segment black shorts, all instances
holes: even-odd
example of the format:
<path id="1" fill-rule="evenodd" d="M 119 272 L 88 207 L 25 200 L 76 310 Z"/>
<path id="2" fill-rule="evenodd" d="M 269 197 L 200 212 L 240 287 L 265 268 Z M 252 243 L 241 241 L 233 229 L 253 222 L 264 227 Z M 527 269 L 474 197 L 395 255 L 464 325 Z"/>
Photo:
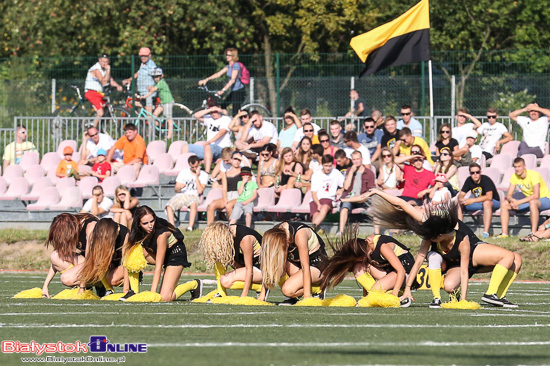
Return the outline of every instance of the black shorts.
<path id="1" fill-rule="evenodd" d="M 327 254 L 319 249 L 313 253 L 309 254 L 309 263 L 310 267 L 314 267 L 322 271 L 323 268 L 328 258 Z M 295 260 L 294 259 L 288 258 L 289 262 L 293 264 L 297 267 L 301 269 L 301 263 L 299 259 Z"/>
<path id="2" fill-rule="evenodd" d="M 468 274 L 470 279 L 474 274 L 476 274 L 479 269 L 479 267 L 473 265 L 473 254 L 478 245 L 487 243 L 481 241 L 470 245 L 470 252 L 468 268 Z M 446 273 L 449 269 L 453 268 L 460 267 L 460 262 L 446 262 L 447 266 L 446 270 L 441 273 Z"/>
<path id="3" fill-rule="evenodd" d="M 415 262 L 415 258 L 414 257 L 410 252 L 406 252 L 406 253 L 400 255 L 398 258 L 403 266 L 405 270 L 407 275 L 409 274 L 413 267 Z M 420 284 L 418 283 L 416 277 L 411 287 L 414 290 L 419 288 Z M 389 265 L 385 267 L 386 273 L 390 273 L 395 271 L 395 269 Z"/>
<path id="4" fill-rule="evenodd" d="M 182 266 L 186 268 L 191 266 L 191 263 L 188 262 L 186 248 L 183 242 L 178 242 L 171 247 L 167 249 L 167 251 L 164 262 L 164 267 L 171 266 Z"/>

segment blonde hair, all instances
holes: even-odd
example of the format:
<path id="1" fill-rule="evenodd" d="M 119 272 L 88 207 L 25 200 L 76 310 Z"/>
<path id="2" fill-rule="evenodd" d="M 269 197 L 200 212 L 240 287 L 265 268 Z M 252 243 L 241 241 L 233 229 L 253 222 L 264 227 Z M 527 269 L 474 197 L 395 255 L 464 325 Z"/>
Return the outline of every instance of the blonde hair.
<path id="1" fill-rule="evenodd" d="M 280 279 L 284 273 L 285 264 L 287 257 L 288 244 L 287 239 L 287 232 L 283 229 L 279 227 L 275 227 L 265 232 L 262 241 L 262 248 L 260 260 L 261 265 L 262 279 L 263 286 L 269 289 L 273 289 L 275 285 Z"/>
<path id="2" fill-rule="evenodd" d="M 289 147 L 287 147 L 283 149 L 279 156 L 278 164 L 277 175 L 279 175 L 283 173 L 284 169 L 284 167 L 286 163 L 284 159 L 284 155 L 291 153 L 293 154 L 293 162 L 294 160 L 294 155 L 292 149 Z"/>
<path id="3" fill-rule="evenodd" d="M 119 233 L 119 225 L 110 218 L 102 218 L 96 225 L 91 235 L 88 245 L 88 251 L 82 268 L 80 274 L 80 280 L 88 284 L 92 284 L 101 280 L 108 274 L 113 256 L 115 251 L 115 242 Z"/>
<path id="4" fill-rule="evenodd" d="M 221 154 L 221 158 L 224 160 L 229 159 L 231 158 L 233 153 L 235 150 L 234 148 L 230 147 L 226 147 L 222 149 Z"/>
<path id="5" fill-rule="evenodd" d="M 237 62 L 239 59 L 238 54 L 238 50 L 235 48 L 227 48 L 224 52 L 224 54 L 227 54 L 228 50 L 230 52 L 232 52 L 232 61 Z"/>
<path id="6" fill-rule="evenodd" d="M 233 264 L 235 255 L 234 240 L 233 236 L 228 225 L 220 222 L 216 222 L 208 225 L 204 230 L 199 241 L 199 246 L 204 254 L 206 263 L 209 269 L 211 268 L 218 262 L 225 266 Z"/>
<path id="7" fill-rule="evenodd" d="M 126 190 L 130 195 L 129 190 L 126 186 L 122 185 L 120 185 L 116 188 L 115 193 L 115 197 L 113 205 L 114 208 L 121 208 L 124 206 L 118 197 L 119 192 L 123 190 Z M 131 198 L 131 195 L 130 196 Z"/>

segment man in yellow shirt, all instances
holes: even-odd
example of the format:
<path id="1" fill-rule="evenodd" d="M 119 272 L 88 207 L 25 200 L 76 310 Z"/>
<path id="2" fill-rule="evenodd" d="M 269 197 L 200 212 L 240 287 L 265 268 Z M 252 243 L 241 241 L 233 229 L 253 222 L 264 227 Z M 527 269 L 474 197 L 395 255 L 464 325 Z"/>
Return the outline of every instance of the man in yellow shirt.
<path id="1" fill-rule="evenodd" d="M 35 145 L 31 142 L 27 141 L 27 131 L 25 126 L 18 125 L 16 129 L 16 141 L 10 143 L 4 148 L 3 161 L 3 171 L 11 164 L 19 164 L 21 158 L 25 152 L 32 151 L 37 151 Z"/>
<path id="2" fill-rule="evenodd" d="M 530 212 L 531 226 L 531 233 L 535 232 L 538 227 L 539 217 L 540 211 L 542 211 L 550 209 L 550 193 L 541 175 L 535 171 L 526 169 L 524 158 L 519 157 L 514 160 L 513 165 L 515 172 L 510 179 L 510 185 L 506 197 L 501 206 L 501 214 L 502 234 L 496 237 L 504 238 L 508 237 L 508 228 L 510 215 L 508 211 L 513 210 L 517 212 Z M 517 185 L 525 197 L 520 199 L 515 199 L 513 196 Z"/>
<path id="3" fill-rule="evenodd" d="M 407 156 L 411 156 L 411 146 L 417 145 L 421 147 L 423 151 L 427 161 L 433 166 L 434 162 L 431 158 L 431 152 L 428 145 L 425 140 L 420 137 L 414 136 L 409 128 L 405 127 L 399 131 L 398 136 L 398 140 L 394 148 L 394 153 L 396 156 L 401 154 Z"/>

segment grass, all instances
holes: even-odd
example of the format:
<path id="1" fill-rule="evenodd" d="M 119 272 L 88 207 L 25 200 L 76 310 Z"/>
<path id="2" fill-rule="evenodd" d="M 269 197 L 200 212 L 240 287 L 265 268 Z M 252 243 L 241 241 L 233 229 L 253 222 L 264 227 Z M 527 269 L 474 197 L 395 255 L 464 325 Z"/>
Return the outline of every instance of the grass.
<path id="1" fill-rule="evenodd" d="M 396 364 L 419 365 L 548 364 L 550 357 L 550 310 L 549 306 L 550 285 L 546 283 L 514 283 L 507 298 L 520 304 L 519 309 L 507 309 L 484 306 L 481 310 L 467 311 L 427 308 L 432 296 L 428 291 L 419 291 L 414 294 L 416 300 L 411 307 L 402 309 L 352 308 L 255 307 L 188 303 L 184 301 L 150 304 L 112 303 L 41 299 L 11 299 L 20 290 L 42 286 L 44 274 L 0 272 L 0 327 L 2 338 L 24 342 L 88 342 L 91 335 L 104 335 L 113 343 L 148 343 L 147 354 L 122 354 L 129 365 L 166 365 L 170 364 L 207 365 L 352 365 Z M 362 293 L 353 280 L 346 280 L 328 296 L 345 293 L 359 299 Z M 479 301 L 488 283 L 475 281 L 470 286 L 470 299 Z M 1 354 L 2 365 L 21 365 L 21 354 Z M 50 286 L 50 293 L 54 294 L 63 289 L 57 276 Z M 270 301 L 281 301 L 283 297 L 279 291 L 273 291 Z M 145 287 L 150 284 L 151 278 L 149 274 L 145 279 Z M 206 285 L 205 292 L 212 290 L 215 285 Z M 94 354 L 108 357 L 114 354 Z M 54 354 L 67 357 L 72 354 Z"/>

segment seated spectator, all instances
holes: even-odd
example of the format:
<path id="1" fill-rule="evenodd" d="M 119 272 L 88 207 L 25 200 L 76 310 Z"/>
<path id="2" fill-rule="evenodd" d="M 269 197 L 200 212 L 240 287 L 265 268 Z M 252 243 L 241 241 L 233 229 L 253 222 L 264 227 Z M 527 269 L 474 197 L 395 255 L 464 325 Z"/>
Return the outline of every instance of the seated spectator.
<path id="1" fill-rule="evenodd" d="M 411 149 L 413 145 L 417 145 L 421 147 L 423 152 L 423 155 L 432 167 L 435 164 L 431 158 L 431 152 L 428 145 L 425 140 L 420 137 L 413 136 L 410 129 L 405 127 L 398 132 L 399 139 L 397 143 L 394 148 L 394 154 L 398 156 L 400 155 L 404 155 L 406 156 L 411 155 Z"/>
<path id="2" fill-rule="evenodd" d="M 523 140 L 520 144 L 518 154 L 520 156 L 527 154 L 533 154 L 537 156 L 537 158 L 542 158 L 545 154 L 549 123 L 548 120 L 548 116 L 550 116 L 550 109 L 540 107 L 537 103 L 532 103 L 523 108 L 510 112 L 509 117 L 523 128 Z M 529 117 L 520 115 L 527 112 Z"/>
<path id="3" fill-rule="evenodd" d="M 422 205 L 426 189 L 430 186 L 435 177 L 435 176 L 431 171 L 427 170 L 423 167 L 425 157 L 422 155 L 399 156 L 395 161 L 403 172 L 404 187 L 401 198 L 413 205 Z M 411 165 L 404 164 L 405 161 L 412 161 Z"/>
<path id="4" fill-rule="evenodd" d="M 321 128 L 317 124 L 313 123 L 313 119 L 311 113 L 308 109 L 303 109 L 300 113 L 300 119 L 302 123 L 302 127 L 297 130 L 294 138 L 292 146 L 293 150 L 295 150 L 301 141 L 304 136 L 309 136 L 313 140 L 313 136 L 317 135 L 318 132 Z M 305 128 L 305 124 L 311 124 L 313 128 L 313 131 L 309 131 L 306 133 L 305 129 L 309 130 L 309 128 Z M 317 143 L 319 142 L 313 141 L 313 144 Z"/>
<path id="5" fill-rule="evenodd" d="M 365 203 L 354 202 L 344 200 L 347 198 L 359 197 L 375 186 L 375 177 L 373 172 L 362 164 L 362 157 L 360 151 L 354 151 L 352 154 L 352 159 L 353 165 L 346 171 L 344 183 L 343 187 L 344 191 L 341 197 L 342 204 L 340 210 L 339 229 L 338 236 L 340 236 L 344 233 L 349 214 L 354 208 L 366 207 Z"/>
<path id="6" fill-rule="evenodd" d="M 336 151 L 334 156 L 336 164 L 336 169 L 340 171 L 343 174 L 353 165 L 352 160 L 348 158 L 345 151 L 341 149 L 340 149 Z"/>
<path id="7" fill-rule="evenodd" d="M 332 120 L 330 123 L 329 129 L 330 133 L 330 144 L 333 146 L 337 147 L 339 149 L 343 149 L 347 147 L 344 140 L 344 135 L 342 131 L 342 128 L 339 121 L 337 120 Z"/>
<path id="8" fill-rule="evenodd" d="M 344 134 L 345 143 L 349 147 L 345 149 L 346 155 L 350 158 L 353 151 L 360 151 L 362 155 L 363 163 L 368 169 L 370 169 L 371 161 L 370 157 L 370 153 L 368 149 L 358 141 L 357 133 L 354 131 L 349 131 Z"/>
<path id="9" fill-rule="evenodd" d="M 452 157 L 459 145 L 456 139 L 452 138 L 452 130 L 450 124 L 445 123 L 440 126 L 437 141 L 435 145 L 436 147 L 436 154 L 438 157 L 441 153 L 442 149 L 446 148 L 450 152 Z"/>
<path id="10" fill-rule="evenodd" d="M 72 160 L 73 149 L 69 146 L 66 146 L 63 151 L 64 159 L 60 161 L 56 170 L 56 176 L 60 178 L 73 177 L 78 180 L 80 179 L 78 172 L 78 166 L 76 162 Z"/>
<path id="11" fill-rule="evenodd" d="M 287 147 L 292 147 L 294 137 L 298 129 L 302 127 L 302 123 L 295 113 L 292 107 L 289 106 L 284 112 L 284 117 L 285 127 L 280 131 L 279 135 L 278 148 L 280 152 Z"/>
<path id="12" fill-rule="evenodd" d="M 458 196 L 458 200 L 461 210 L 459 210 L 459 219 L 462 220 L 463 216 L 463 211 L 470 212 L 481 210 L 483 211 L 483 221 L 484 229 L 482 237 L 484 239 L 488 238 L 494 211 L 500 209 L 500 198 L 494 182 L 487 176 L 482 174 L 482 170 L 480 165 L 476 163 L 472 163 L 469 167 L 470 176 L 465 181 L 461 191 Z M 471 198 L 465 199 L 467 191 L 472 193 Z"/>
<path id="13" fill-rule="evenodd" d="M 482 152 L 481 147 L 475 144 L 477 140 L 477 135 L 478 135 L 476 131 L 470 131 L 466 137 L 463 145 L 459 145 L 459 147 L 454 153 L 454 158 L 459 166 L 468 166 L 473 163 L 477 163 L 481 162 Z"/>
<path id="14" fill-rule="evenodd" d="M 200 161 L 198 156 L 193 155 L 189 157 L 188 162 L 190 168 L 184 169 L 177 175 L 175 189 L 176 195 L 170 199 L 165 208 L 168 220 L 172 225 L 175 225 L 174 215 L 175 211 L 179 210 L 184 206 L 189 208 L 189 223 L 186 231 L 192 231 L 197 214 L 197 208 L 202 194 L 208 182 L 208 174 L 200 169 Z"/>
<path id="15" fill-rule="evenodd" d="M 221 188 L 221 172 L 225 172 L 231 168 L 231 158 L 234 151 L 233 147 L 227 147 L 222 149 L 220 158 L 216 164 L 210 176 L 210 181 L 212 184 L 212 188 Z"/>
<path id="16" fill-rule="evenodd" d="M 384 125 L 385 120 L 384 119 L 382 112 L 379 110 L 376 109 L 372 111 L 371 116 L 371 117 L 375 123 L 376 128 L 380 130 L 384 133 L 385 132 Z"/>
<path id="17" fill-rule="evenodd" d="M 258 163 L 257 182 L 258 188 L 266 188 L 274 186 L 276 181 L 277 163 L 277 159 L 273 156 L 276 150 L 276 146 L 273 144 L 266 144 L 262 149 L 260 153 L 260 160 Z"/>
<path id="18" fill-rule="evenodd" d="M 403 179 L 402 171 L 399 167 L 395 162 L 395 157 L 392 151 L 389 147 L 383 147 L 381 153 L 382 161 L 377 182 L 378 187 L 383 190 L 397 189 L 401 183 Z"/>
<path id="19" fill-rule="evenodd" d="M 330 144 L 330 138 L 328 134 L 325 130 L 320 130 L 318 137 L 320 145 L 323 147 L 323 155 L 330 155 L 334 157 L 335 152 L 339 149 L 338 148 Z"/>
<path id="20" fill-rule="evenodd" d="M 135 211 L 139 205 L 139 199 L 132 196 L 129 189 L 123 185 L 116 187 L 114 201 L 110 211 L 112 213 L 114 221 L 129 228 L 131 228 L 133 220 L 133 215 Z"/>
<path id="21" fill-rule="evenodd" d="M 105 197 L 103 189 L 99 184 L 92 189 L 92 198 L 87 201 L 84 205 L 80 212 L 83 213 L 90 213 L 96 216 L 101 219 L 102 218 L 111 217 L 110 209 L 113 205 L 113 201 L 109 198 Z"/>
<path id="22" fill-rule="evenodd" d="M 420 145 L 413 145 L 410 151 L 412 156 L 413 155 L 420 155 L 424 156 L 424 151 Z M 427 160 L 424 160 L 424 164 L 423 165 L 424 169 L 428 170 L 429 171 L 433 171 L 433 168 Z M 401 158 L 405 156 L 403 155 L 398 156 L 400 157 L 396 157 L 397 160 L 398 158 L 400 162 L 402 162 Z M 411 164 L 407 160 L 406 164 Z"/>
<path id="23" fill-rule="evenodd" d="M 231 118 L 222 114 L 222 110 L 216 104 L 209 108 L 197 111 L 193 116 L 198 120 L 207 128 L 207 140 L 204 142 L 198 142 L 192 145 L 187 144 L 182 147 L 182 154 L 189 152 L 196 154 L 200 159 L 204 161 L 205 173 L 210 174 L 212 162 L 220 158 L 222 149 L 226 147 L 231 147 L 231 133 L 229 130 L 229 125 Z"/>
<path id="24" fill-rule="evenodd" d="M 531 228 L 532 234 L 537 230 L 540 213 L 542 211 L 550 209 L 550 193 L 545 182 L 539 173 L 533 170 L 526 169 L 524 158 L 519 157 L 514 160 L 513 165 L 515 172 L 510 179 L 510 186 L 507 193 L 506 198 L 501 204 L 501 216 L 502 234 L 497 237 L 504 238 L 508 237 L 508 228 L 510 215 L 508 211 L 513 210 L 519 213 L 526 212 L 530 212 Z M 517 199 L 513 197 L 517 185 L 525 197 L 521 199 Z"/>
<path id="25" fill-rule="evenodd" d="M 111 162 L 117 149 L 123 151 L 123 158 L 122 163 L 118 162 L 114 162 L 111 164 L 114 172 L 118 171 L 119 168 L 124 165 L 133 165 L 136 170 L 136 177 L 138 176 L 141 166 L 148 163 L 148 159 L 146 151 L 146 145 L 144 140 L 138 133 L 136 125 L 132 123 L 129 123 L 124 126 L 125 135 L 118 139 L 114 145 L 112 146 L 107 155 L 107 161 Z"/>
<path id="26" fill-rule="evenodd" d="M 507 142 L 512 140 L 513 138 L 506 127 L 501 123 L 497 121 L 498 117 L 497 108 L 489 108 L 487 111 L 487 116 L 488 122 L 483 123 L 477 130 L 478 133 L 482 135 L 480 146 L 484 155 L 489 159 L 493 157 L 493 155 L 499 152 L 502 145 Z"/>
<path id="27" fill-rule="evenodd" d="M 453 162 L 454 161 L 451 155 L 449 147 L 443 147 L 440 152 L 440 160 L 435 164 L 433 172 L 437 175 L 441 173 L 445 175 L 448 181 L 447 187 L 451 193 L 453 198 L 460 189 L 459 185 L 458 168 Z"/>
<path id="28" fill-rule="evenodd" d="M 394 116 L 387 116 L 384 122 L 384 135 L 382 136 L 381 145 L 383 147 L 388 147 L 393 150 L 399 139 L 399 131 L 397 128 L 397 123 Z M 394 150 L 394 156 L 396 153 Z"/>
<path id="29" fill-rule="evenodd" d="M 280 195 L 283 190 L 288 189 L 294 188 L 296 182 L 301 180 L 302 174 L 304 173 L 302 165 L 294 160 L 294 155 L 292 149 L 289 147 L 287 147 L 282 150 L 277 165 L 277 175 L 279 178 L 279 187 L 275 187 L 275 192 Z"/>
<path id="30" fill-rule="evenodd" d="M 295 155 L 295 160 L 301 164 L 305 170 L 309 169 L 309 165 L 312 159 L 312 140 L 308 137 L 304 137 L 300 143 L 299 147 L 296 151 Z"/>
<path id="31" fill-rule="evenodd" d="M 5 146 L 4 150 L 3 159 L 3 167 L 5 172 L 7 166 L 15 164 L 19 164 L 22 157 L 25 152 L 36 152 L 37 150 L 35 146 L 32 142 L 27 141 L 27 130 L 25 126 L 19 125 L 16 128 L 16 141 L 12 142 Z"/>
<path id="32" fill-rule="evenodd" d="M 400 112 L 402 119 L 397 122 L 397 128 L 401 130 L 404 128 L 408 128 L 413 136 L 416 137 L 422 138 L 423 134 L 423 126 L 418 120 L 413 117 L 414 113 L 409 105 L 403 105 Z"/>
<path id="33" fill-rule="evenodd" d="M 312 219 L 313 228 L 317 230 L 333 207 L 333 203 L 336 199 L 336 197 L 342 193 L 344 184 L 344 177 L 338 170 L 334 169 L 334 158 L 329 155 L 323 155 L 322 160 L 322 169 L 312 175 L 311 182 L 312 200 L 310 203 L 310 212 Z"/>
<path id="34" fill-rule="evenodd" d="M 434 206 L 443 205 L 449 202 L 451 198 L 451 193 L 446 186 L 448 180 L 445 174 L 437 173 L 435 179 L 433 187 L 425 190 L 423 195 L 428 195 L 430 200 L 430 205 Z"/>
<path id="35" fill-rule="evenodd" d="M 313 174 L 317 172 L 322 170 L 322 164 L 321 164 L 323 153 L 322 155 L 323 149 L 320 144 L 316 144 L 312 146 L 312 155 L 311 153 L 312 158 L 309 163 L 308 168 L 304 168 L 305 173 L 302 176 L 302 183 L 297 183 L 294 185 L 298 188 L 301 188 L 304 194 L 310 189 L 311 183 L 311 178 Z"/>
<path id="36" fill-rule="evenodd" d="M 452 128 L 452 137 L 458 141 L 459 148 L 465 144 L 467 136 L 469 136 L 473 133 L 476 133 L 476 140 L 477 138 L 477 134 L 476 130 L 481 126 L 481 122 L 475 117 L 467 113 L 467 109 L 463 107 L 458 109 L 458 112 L 456 116 L 457 126 Z M 469 120 L 474 123 L 465 123 Z"/>
<path id="37" fill-rule="evenodd" d="M 111 171 L 112 169 L 110 163 L 106 161 L 106 156 L 107 152 L 103 149 L 99 149 L 96 154 L 97 155 L 96 160 L 89 175 L 93 176 L 98 178 L 98 182 L 101 183 L 106 177 L 111 176 Z"/>
<path id="38" fill-rule="evenodd" d="M 233 132 L 235 136 L 235 140 L 240 140 L 244 132 L 245 126 L 246 126 L 248 122 L 250 117 L 247 111 L 243 111 L 241 110 L 234 116 L 228 127 L 230 131 L 232 131 Z"/>
<path id="39" fill-rule="evenodd" d="M 315 130 L 312 124 L 308 122 L 309 123 L 304 123 L 303 128 L 302 140 L 305 136 L 312 140 L 312 144 L 317 144 L 319 143 L 318 132 L 322 130 L 321 129 L 317 130 Z"/>
<path id="40" fill-rule="evenodd" d="M 254 200 L 258 197 L 258 186 L 253 179 L 251 169 L 248 167 L 242 167 L 240 175 L 242 180 L 238 182 L 238 198 L 230 217 L 229 224 L 235 224 L 242 216 L 244 212 L 245 215 L 245 222 L 247 227 L 251 227 L 254 204 Z"/>
<path id="41" fill-rule="evenodd" d="M 101 133 L 99 131 L 96 127 L 90 126 L 92 127 L 88 127 L 83 136 L 83 142 L 80 148 L 80 160 L 79 164 L 84 165 L 94 165 L 97 161 L 97 154 L 99 150 L 109 151 L 114 144 L 112 137 L 107 134 Z"/>
<path id="42" fill-rule="evenodd" d="M 238 197 L 238 192 L 237 185 L 242 179 L 240 175 L 243 161 L 244 162 L 248 163 L 248 159 L 239 152 L 233 152 L 230 159 L 231 163 L 230 168 L 223 172 L 220 172 L 220 176 L 222 191 L 222 198 L 213 201 L 208 205 L 207 212 L 207 224 L 212 224 L 215 220 L 215 214 L 217 210 L 226 210 L 226 216 L 230 217 L 234 206 Z"/>
<path id="43" fill-rule="evenodd" d="M 549 218 L 541 224 L 536 232 L 528 234 L 526 237 L 520 238 L 520 241 L 525 242 L 537 242 L 540 240 L 546 239 L 550 239 L 550 218 Z"/>
<path id="44" fill-rule="evenodd" d="M 382 144 L 382 138 L 384 134 L 380 129 L 376 129 L 376 124 L 372 118 L 368 117 L 363 121 L 364 132 L 358 135 L 358 141 L 368 149 L 369 151 L 371 162 L 378 170 L 379 166 L 378 160 L 381 150 Z"/>
<path id="45" fill-rule="evenodd" d="M 235 141 L 235 145 L 238 150 L 242 151 L 245 156 L 251 159 L 256 159 L 258 155 L 265 145 L 270 143 L 276 145 L 278 141 L 278 135 L 276 127 L 270 122 L 264 121 L 262 115 L 257 111 L 252 111 L 250 114 L 250 119 L 240 140 Z"/>

